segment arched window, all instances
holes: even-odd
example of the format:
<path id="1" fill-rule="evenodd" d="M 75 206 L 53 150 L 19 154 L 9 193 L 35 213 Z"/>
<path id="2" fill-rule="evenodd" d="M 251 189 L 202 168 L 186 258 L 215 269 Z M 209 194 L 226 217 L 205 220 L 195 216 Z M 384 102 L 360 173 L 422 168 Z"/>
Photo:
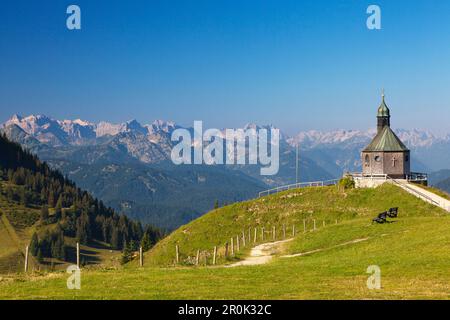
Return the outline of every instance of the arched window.
<path id="1" fill-rule="evenodd" d="M 406 155 L 405 157 L 405 161 L 408 162 L 409 160 L 409 155 Z"/>
<path id="2" fill-rule="evenodd" d="M 369 166 L 370 162 L 369 154 L 368 156 L 366 153 L 365 160 L 365 165 L 368 166 Z"/>

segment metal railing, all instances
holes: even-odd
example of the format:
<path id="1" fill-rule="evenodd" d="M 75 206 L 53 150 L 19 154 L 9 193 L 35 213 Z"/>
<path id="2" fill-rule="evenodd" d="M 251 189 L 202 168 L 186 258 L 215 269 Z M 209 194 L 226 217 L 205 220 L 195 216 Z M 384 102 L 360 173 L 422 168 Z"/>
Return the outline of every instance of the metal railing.
<path id="1" fill-rule="evenodd" d="M 372 174 L 354 173 L 348 173 L 346 174 L 352 177 L 360 178 L 364 178 L 377 179 L 387 180 L 388 176 L 387 174 Z"/>
<path id="2" fill-rule="evenodd" d="M 266 196 L 272 194 L 293 189 L 305 187 L 320 187 L 332 185 L 336 185 L 338 183 L 339 179 L 333 179 L 329 180 L 319 181 L 308 182 L 304 182 L 287 185 L 277 187 L 259 192 L 258 198 L 259 197 Z"/>
<path id="3" fill-rule="evenodd" d="M 393 182 L 400 187 L 404 189 L 406 189 L 420 198 L 432 204 L 439 206 L 441 206 L 439 202 L 436 201 L 424 193 L 421 192 L 413 188 L 412 188 L 405 183 L 402 183 L 388 176 L 388 179 Z"/>
<path id="4" fill-rule="evenodd" d="M 388 180 L 392 182 L 400 187 L 422 199 L 434 205 L 436 205 L 450 212 L 450 206 L 446 204 L 439 203 L 426 194 L 415 189 L 410 187 L 407 183 L 411 181 L 426 181 L 428 178 L 427 174 L 421 173 L 412 173 L 406 177 L 408 179 L 402 179 L 403 183 L 394 178 L 393 178 L 386 174 L 372 174 L 368 175 L 360 173 L 346 173 L 351 176 L 356 177 L 378 179 Z M 329 180 L 308 182 L 304 182 L 286 185 L 277 187 L 259 192 L 258 197 L 266 196 L 271 194 L 275 194 L 284 191 L 305 187 L 320 187 L 332 185 L 336 185 L 340 179 L 333 179 Z"/>
<path id="5" fill-rule="evenodd" d="M 347 174 L 353 177 L 360 178 L 380 179 L 387 180 L 388 178 L 388 174 L 372 174 L 356 173 L 352 172 Z M 406 175 L 406 180 L 411 181 L 427 181 L 429 176 L 425 173 L 411 172 L 410 174 Z"/>
<path id="6" fill-rule="evenodd" d="M 428 181 L 428 175 L 425 173 L 411 172 L 410 174 L 406 176 L 407 180 L 410 181 Z"/>

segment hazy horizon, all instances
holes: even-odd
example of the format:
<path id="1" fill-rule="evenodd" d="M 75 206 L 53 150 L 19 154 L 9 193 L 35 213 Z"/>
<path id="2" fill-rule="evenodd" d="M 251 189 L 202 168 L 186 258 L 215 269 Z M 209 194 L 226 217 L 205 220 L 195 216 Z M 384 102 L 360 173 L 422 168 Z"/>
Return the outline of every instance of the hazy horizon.
<path id="1" fill-rule="evenodd" d="M 171 119 L 153 119 L 147 122 L 144 122 L 139 119 L 134 118 L 121 121 L 110 121 L 106 120 L 92 121 L 91 120 L 77 117 L 73 118 L 56 118 L 51 115 L 40 113 L 30 114 L 24 115 L 15 113 L 0 122 L 0 125 L 4 124 L 14 116 L 16 115 L 22 118 L 26 118 L 30 116 L 39 116 L 37 115 L 45 116 L 51 119 L 60 121 L 67 120 L 74 121 L 79 120 L 95 124 L 102 122 L 110 123 L 115 125 L 133 121 L 134 120 L 143 126 L 150 125 L 155 121 L 174 122 L 175 124 L 185 128 L 189 128 L 193 126 L 193 123 L 181 123 L 174 121 Z M 249 124 L 254 124 L 261 126 L 273 125 L 274 127 L 279 129 L 285 134 L 292 137 L 302 132 L 318 131 L 319 132 L 352 131 L 358 131 L 363 132 L 372 131 L 376 132 L 376 125 L 370 126 L 366 128 L 345 128 L 341 127 L 320 129 L 313 129 L 315 128 L 304 130 L 300 129 L 296 131 L 290 132 L 274 123 L 257 123 L 248 121 L 233 127 L 218 127 L 219 129 L 234 128 L 241 128 Z M 395 130 L 404 130 L 411 131 L 416 130 L 422 132 L 428 132 L 437 137 L 444 137 L 450 135 L 450 130 L 436 130 L 425 128 L 403 128 L 391 126 Z M 204 130 L 212 127 L 207 124 L 209 123 L 204 123 Z"/>

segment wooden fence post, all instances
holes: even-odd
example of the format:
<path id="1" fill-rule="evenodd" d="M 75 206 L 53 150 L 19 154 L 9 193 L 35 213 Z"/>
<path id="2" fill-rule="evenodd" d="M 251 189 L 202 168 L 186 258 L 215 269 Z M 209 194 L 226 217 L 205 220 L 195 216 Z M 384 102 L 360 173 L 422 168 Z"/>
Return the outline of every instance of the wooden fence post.
<path id="1" fill-rule="evenodd" d="M 29 250 L 29 246 L 26 246 L 25 253 L 25 261 L 24 270 L 26 274 L 28 270 L 28 260 Z"/>
<path id="2" fill-rule="evenodd" d="M 217 248 L 217 246 L 214 246 L 213 261 L 213 265 L 216 265 Z"/>
<path id="3" fill-rule="evenodd" d="M 295 223 L 292 227 L 292 236 L 295 237 Z"/>
<path id="4" fill-rule="evenodd" d="M 255 226 L 254 231 L 254 243 L 258 242 L 257 241 L 257 229 Z"/>
<path id="5" fill-rule="evenodd" d="M 231 244 L 231 255 L 234 256 L 234 239 L 232 236 L 230 240 Z"/>
<path id="6" fill-rule="evenodd" d="M 337 225 L 338 224 L 338 220 L 336 218 L 335 224 Z"/>
<path id="7" fill-rule="evenodd" d="M 246 246 L 246 242 L 245 231 L 243 231 L 242 234 L 242 244 L 244 248 Z"/>
<path id="8" fill-rule="evenodd" d="M 179 247 L 177 244 L 175 250 L 176 248 L 176 263 L 179 264 Z"/>
<path id="9" fill-rule="evenodd" d="M 287 238 L 286 237 L 286 227 L 284 223 L 283 225 L 283 239 Z"/>
<path id="10" fill-rule="evenodd" d="M 272 229 L 273 236 L 273 240 L 277 239 L 276 238 L 276 228 L 274 225 Z"/>
<path id="11" fill-rule="evenodd" d="M 326 223 L 324 219 L 323 223 L 323 227 L 325 227 Z"/>
<path id="12" fill-rule="evenodd" d="M 240 251 L 240 247 L 239 236 L 236 236 L 236 247 L 238 253 Z"/>
<path id="13" fill-rule="evenodd" d="M 228 256 L 228 242 L 226 242 L 225 245 L 225 258 L 229 257 Z"/>
<path id="14" fill-rule="evenodd" d="M 141 245 L 139 249 L 140 261 L 140 267 L 143 267 L 143 249 Z"/>
<path id="15" fill-rule="evenodd" d="M 316 221 L 314 218 L 313 223 L 313 229 L 315 232 L 316 228 Z"/>
<path id="16" fill-rule="evenodd" d="M 76 254 L 77 268 L 80 269 L 80 247 L 78 241 L 76 244 Z"/>
<path id="17" fill-rule="evenodd" d="M 200 256 L 200 250 L 197 250 L 196 261 L 196 266 L 200 265 L 199 264 Z"/>
<path id="18" fill-rule="evenodd" d="M 251 229 L 249 226 L 248 231 L 248 243 L 250 246 L 251 240 Z"/>

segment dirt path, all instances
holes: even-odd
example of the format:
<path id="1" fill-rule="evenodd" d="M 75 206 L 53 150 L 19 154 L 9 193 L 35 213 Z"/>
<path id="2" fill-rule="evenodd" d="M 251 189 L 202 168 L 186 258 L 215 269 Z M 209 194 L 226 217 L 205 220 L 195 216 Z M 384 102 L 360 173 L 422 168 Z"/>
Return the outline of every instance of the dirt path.
<path id="1" fill-rule="evenodd" d="M 227 267 L 234 267 L 241 266 L 260 265 L 265 264 L 272 260 L 274 256 L 281 250 L 285 243 L 289 242 L 293 240 L 291 237 L 290 239 L 279 241 L 261 244 L 251 249 L 250 255 L 243 260 L 229 265 L 224 266 Z M 361 238 L 350 241 L 329 247 L 325 248 L 321 248 L 305 252 L 288 255 L 283 255 L 279 257 L 283 258 L 289 258 L 303 256 L 319 252 L 353 244 L 369 240 L 369 238 Z"/>
<path id="2" fill-rule="evenodd" d="M 10 223 L 8 219 L 4 213 L 2 212 L 0 215 L 0 219 L 3 224 L 5 229 L 11 240 L 15 245 L 16 246 L 18 251 L 22 252 L 22 249 L 20 245 L 20 239 L 17 234 L 14 228 Z"/>
<path id="3" fill-rule="evenodd" d="M 421 199 L 427 201 L 427 199 L 422 199 L 424 198 L 420 196 L 423 194 L 434 201 L 433 205 L 434 204 L 440 207 L 448 212 L 450 212 L 450 201 L 434 193 L 422 188 L 418 186 L 413 183 L 406 183 L 407 188 L 402 187 L 404 188 L 403 189 Z M 416 193 L 410 191 L 410 189 L 412 189 L 416 191 Z M 403 187 L 404 184 L 401 183 Z"/>
<path id="4" fill-rule="evenodd" d="M 265 264 L 272 260 L 273 256 L 280 251 L 284 244 L 288 242 L 293 240 L 293 238 L 285 240 L 267 243 L 261 244 L 251 249 L 250 255 L 243 260 L 232 264 L 224 266 L 227 267 L 234 267 L 241 266 L 258 265 Z"/>
<path id="5" fill-rule="evenodd" d="M 365 241 L 366 241 L 370 238 L 359 238 L 361 239 L 357 239 L 343 243 L 329 247 L 325 248 L 317 249 L 301 253 L 294 254 L 288 255 L 284 255 L 280 257 L 282 258 L 286 258 L 297 257 L 311 254 L 323 251 L 328 250 L 339 247 L 357 243 Z"/>

